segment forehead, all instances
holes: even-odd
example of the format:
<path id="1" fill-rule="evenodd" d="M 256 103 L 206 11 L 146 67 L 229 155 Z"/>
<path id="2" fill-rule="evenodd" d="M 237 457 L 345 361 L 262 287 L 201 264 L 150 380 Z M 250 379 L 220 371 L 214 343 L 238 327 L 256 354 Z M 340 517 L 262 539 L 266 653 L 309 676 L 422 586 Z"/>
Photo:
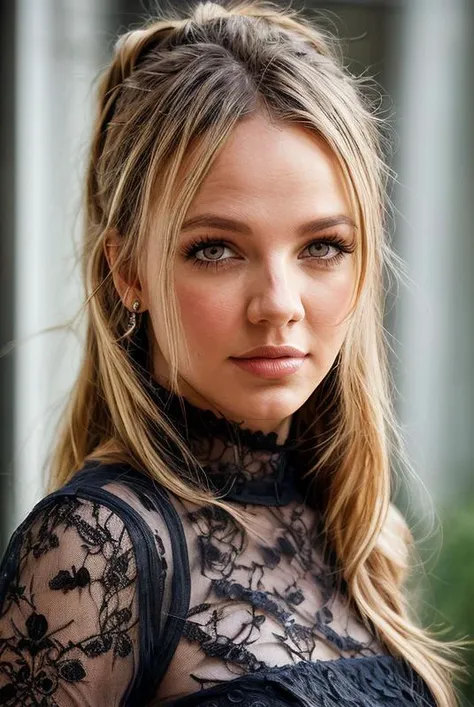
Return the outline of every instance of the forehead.
<path id="1" fill-rule="evenodd" d="M 350 206 L 342 173 L 336 158 L 323 140 L 303 127 L 292 124 L 273 123 L 259 114 L 240 121 L 221 149 L 198 190 L 189 211 L 223 200 L 248 209 L 259 204 L 263 209 L 266 203 L 270 209 L 281 208 L 283 204 L 289 209 L 313 209 L 316 215 L 326 215 L 333 210 L 350 213 Z"/>

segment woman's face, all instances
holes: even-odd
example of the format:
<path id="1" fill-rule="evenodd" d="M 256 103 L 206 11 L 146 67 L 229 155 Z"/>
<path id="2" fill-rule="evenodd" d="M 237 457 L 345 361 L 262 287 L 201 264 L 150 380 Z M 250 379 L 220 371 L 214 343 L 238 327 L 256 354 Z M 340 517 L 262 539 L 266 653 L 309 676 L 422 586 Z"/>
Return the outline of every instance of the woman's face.
<path id="1" fill-rule="evenodd" d="M 330 369 L 342 345 L 348 324 L 344 319 L 348 313 L 355 284 L 355 257 L 352 252 L 356 241 L 349 202 L 335 158 L 323 142 L 299 126 L 275 126 L 258 114 L 239 123 L 217 158 L 189 208 L 179 240 L 179 250 L 175 265 L 176 292 L 192 363 L 188 367 L 183 355 L 179 363 L 181 392 L 196 406 L 213 409 L 253 430 L 278 431 L 278 441 L 286 439 L 292 414 L 304 404 Z M 263 345 L 296 347 L 305 355 L 289 376 L 276 370 L 274 377 L 240 367 L 234 358 Z M 169 367 L 161 351 L 167 351 L 160 324 L 160 311 L 150 283 L 156 282 L 158 267 L 151 238 L 142 287 L 142 308 L 148 308 L 154 333 L 154 374 L 165 384 Z M 199 244 L 205 238 L 212 242 Z"/>

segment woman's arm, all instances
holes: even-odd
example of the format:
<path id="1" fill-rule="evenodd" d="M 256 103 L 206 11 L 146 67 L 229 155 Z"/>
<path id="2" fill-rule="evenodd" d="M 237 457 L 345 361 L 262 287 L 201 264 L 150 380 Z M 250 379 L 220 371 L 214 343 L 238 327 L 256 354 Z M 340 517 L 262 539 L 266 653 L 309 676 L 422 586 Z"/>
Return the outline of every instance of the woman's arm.
<path id="1" fill-rule="evenodd" d="M 0 585 L 0 704 L 9 706 L 36 705 L 66 707 L 120 705 L 137 671 L 139 656 L 138 595 L 139 574 L 137 570 L 136 553 L 125 523 L 118 514 L 105 504 L 75 496 L 58 496 L 39 512 L 30 514 L 27 524 L 14 534 L 3 563 Z"/>

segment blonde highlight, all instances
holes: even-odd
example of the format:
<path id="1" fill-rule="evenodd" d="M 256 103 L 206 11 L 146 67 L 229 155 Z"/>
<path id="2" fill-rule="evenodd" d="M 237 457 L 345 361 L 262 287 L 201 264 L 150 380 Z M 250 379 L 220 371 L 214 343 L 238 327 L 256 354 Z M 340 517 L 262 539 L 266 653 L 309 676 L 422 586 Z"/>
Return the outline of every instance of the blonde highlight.
<path id="1" fill-rule="evenodd" d="M 396 260 L 385 237 L 384 208 L 388 170 L 380 148 L 379 118 L 366 106 L 358 80 L 343 70 L 328 36 L 295 11 L 263 0 L 250 0 L 221 6 L 211 2 L 198 3 L 186 16 L 176 15 L 152 20 L 145 27 L 125 33 L 117 43 L 113 60 L 102 76 L 98 91 L 98 113 L 93 132 L 85 195 L 86 223 L 82 271 L 86 286 L 87 333 L 83 360 L 51 464 L 49 491 L 62 487 L 88 458 L 125 461 L 148 474 L 174 495 L 192 503 L 213 504 L 225 509 L 250 532 L 266 540 L 256 518 L 206 491 L 203 468 L 151 398 L 122 338 L 128 313 L 121 304 L 105 254 L 105 241 L 112 230 L 120 235 L 120 253 L 113 267 L 125 271 L 131 281 L 137 277 L 147 242 L 159 225 L 161 266 L 158 294 L 162 307 L 162 328 L 169 346 L 170 388 L 179 393 L 178 352 L 186 349 L 173 292 L 172 261 L 181 224 L 197 189 L 237 122 L 261 109 L 276 121 L 299 124 L 324 139 L 338 159 L 354 204 L 361 241 L 358 285 L 348 334 L 332 370 L 301 411 L 295 413 L 305 432 L 309 464 L 304 478 L 324 513 L 325 530 L 339 560 L 355 608 L 395 655 L 402 655 L 425 680 L 440 707 L 453 707 L 457 703 L 451 675 L 461 671 L 454 643 L 444 643 L 417 625 L 410 613 L 404 587 L 415 543 L 405 521 L 392 502 L 391 454 L 394 449 L 409 468 L 392 405 L 383 323 L 383 268 L 398 276 Z M 171 439 L 185 459 L 189 474 L 176 477 L 164 439 Z"/>

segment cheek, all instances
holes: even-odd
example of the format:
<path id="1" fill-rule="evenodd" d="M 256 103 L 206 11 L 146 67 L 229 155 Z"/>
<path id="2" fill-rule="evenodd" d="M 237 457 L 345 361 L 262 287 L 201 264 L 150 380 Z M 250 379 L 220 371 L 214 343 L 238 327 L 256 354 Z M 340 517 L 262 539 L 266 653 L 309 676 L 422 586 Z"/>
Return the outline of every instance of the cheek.
<path id="1" fill-rule="evenodd" d="M 326 324 L 332 327 L 336 325 L 349 311 L 354 284 L 351 278 L 337 274 L 325 283 L 317 286 L 311 298 L 311 307 L 313 314 L 321 324 Z"/>
<path id="2" fill-rule="evenodd" d="M 305 313 L 312 333 L 319 347 L 327 345 L 327 355 L 331 356 L 333 347 L 337 349 L 341 346 L 349 325 L 348 315 L 352 302 L 352 298 L 356 284 L 352 273 L 342 272 L 330 273 L 326 279 L 314 284 L 310 296 L 306 298 Z"/>
<path id="3" fill-rule="evenodd" d="M 220 287 L 217 293 L 211 287 L 203 288 L 184 284 L 177 287 L 177 298 L 180 309 L 183 325 L 189 344 L 193 346 L 195 352 L 218 347 L 220 342 L 227 345 L 232 342 L 232 337 L 238 332 L 242 314 L 239 308 L 239 299 L 236 295 L 235 288 L 227 292 L 225 288 Z"/>

